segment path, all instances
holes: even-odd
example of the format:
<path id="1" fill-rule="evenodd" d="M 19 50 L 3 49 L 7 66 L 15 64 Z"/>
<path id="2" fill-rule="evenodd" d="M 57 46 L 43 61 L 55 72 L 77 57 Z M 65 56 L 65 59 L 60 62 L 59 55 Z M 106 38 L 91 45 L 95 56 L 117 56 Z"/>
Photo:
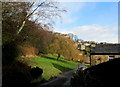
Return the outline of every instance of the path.
<path id="1" fill-rule="evenodd" d="M 53 87 L 63 87 L 68 86 L 66 87 L 71 87 L 70 84 L 70 80 L 72 76 L 73 73 L 76 72 L 77 69 L 73 69 L 75 70 L 71 70 L 64 73 L 58 76 L 57 78 L 45 83 L 37 85 L 37 87 L 44 87 L 48 86 Z M 82 68 L 82 65 L 78 65 L 81 66 Z M 80 67 L 79 66 L 79 68 L 80 68 Z"/>
<path id="2" fill-rule="evenodd" d="M 77 70 L 75 69 L 73 70 L 71 70 L 60 75 L 55 79 L 54 79 L 50 81 L 37 86 L 38 87 L 45 87 L 47 84 L 47 86 L 58 87 L 65 87 L 63 86 L 67 85 L 67 87 L 71 87 L 70 84 L 70 80 L 72 76 L 72 74 Z"/>

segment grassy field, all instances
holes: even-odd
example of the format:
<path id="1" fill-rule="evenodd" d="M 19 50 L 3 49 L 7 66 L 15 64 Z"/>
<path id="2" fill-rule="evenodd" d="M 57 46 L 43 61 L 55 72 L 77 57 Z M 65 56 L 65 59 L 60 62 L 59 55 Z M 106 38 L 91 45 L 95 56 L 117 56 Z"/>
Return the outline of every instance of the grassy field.
<path id="1" fill-rule="evenodd" d="M 90 64 L 83 64 L 86 66 L 90 66 Z"/>
<path id="2" fill-rule="evenodd" d="M 56 60 L 57 58 L 57 56 L 46 56 L 42 57 L 38 57 L 26 58 L 19 58 L 19 60 L 25 63 L 29 66 L 34 67 L 41 67 L 39 68 L 43 69 L 43 73 L 42 76 L 45 80 L 49 80 L 49 79 L 58 75 L 63 72 L 73 69 L 77 68 L 77 65 L 78 63 L 71 61 L 66 60 L 64 57 L 62 57 L 58 60 Z"/>

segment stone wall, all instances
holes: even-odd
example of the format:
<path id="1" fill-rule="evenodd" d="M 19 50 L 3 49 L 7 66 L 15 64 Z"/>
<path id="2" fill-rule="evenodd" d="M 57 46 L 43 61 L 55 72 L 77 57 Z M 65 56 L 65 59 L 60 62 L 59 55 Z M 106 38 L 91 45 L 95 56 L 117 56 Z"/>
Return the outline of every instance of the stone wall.
<path id="1" fill-rule="evenodd" d="M 90 55 L 84 55 L 84 63 L 90 63 Z"/>
<path id="2" fill-rule="evenodd" d="M 102 63 L 108 61 L 109 61 L 108 56 L 114 56 L 116 58 L 120 57 L 120 55 L 91 55 L 92 63 L 90 64 L 94 65 L 98 65 L 96 64 Z"/>

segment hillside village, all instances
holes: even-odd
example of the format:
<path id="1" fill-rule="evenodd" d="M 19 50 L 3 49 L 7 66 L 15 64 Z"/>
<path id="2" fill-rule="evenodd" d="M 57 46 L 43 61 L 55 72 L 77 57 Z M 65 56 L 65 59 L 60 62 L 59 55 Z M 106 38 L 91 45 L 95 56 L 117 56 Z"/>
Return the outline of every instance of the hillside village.
<path id="1" fill-rule="evenodd" d="M 100 43 L 93 41 L 85 41 L 81 39 L 77 39 L 79 38 L 75 35 L 71 33 L 65 34 L 63 34 L 55 32 L 56 35 L 60 35 L 59 34 L 72 40 L 74 40 L 75 43 L 78 48 L 79 52 L 79 55 L 82 56 L 80 57 L 84 59 L 84 63 L 87 63 L 91 65 L 96 65 L 100 63 L 108 61 L 115 58 L 119 58 L 120 56 L 120 45 L 118 44 L 109 43 L 105 42 L 100 42 Z M 80 59 L 77 59 L 78 62 L 80 62 Z M 96 51 L 99 53 L 94 52 Z"/>

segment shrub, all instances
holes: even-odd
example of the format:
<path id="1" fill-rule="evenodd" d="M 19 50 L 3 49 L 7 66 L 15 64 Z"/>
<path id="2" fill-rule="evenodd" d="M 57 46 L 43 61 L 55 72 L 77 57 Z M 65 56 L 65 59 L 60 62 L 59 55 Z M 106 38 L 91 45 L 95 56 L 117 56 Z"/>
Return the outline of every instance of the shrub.
<path id="1" fill-rule="evenodd" d="M 119 81 L 118 79 L 120 78 L 120 74 L 119 76 L 120 72 L 119 69 L 118 69 L 120 65 L 120 58 L 116 58 L 116 59 L 106 62 L 96 65 L 86 69 L 83 71 L 79 70 L 77 74 L 78 74 L 77 77 L 74 76 L 71 81 L 72 87 L 109 87 L 107 86 L 117 87 L 119 85 Z"/>
<path id="2" fill-rule="evenodd" d="M 30 83 L 30 82 L 26 75 L 23 73 L 19 71 L 11 71 L 9 72 L 5 75 L 3 76 L 2 87 L 26 87 L 24 86 L 28 87 Z"/>
<path id="3" fill-rule="evenodd" d="M 37 49 L 31 46 L 19 46 L 20 54 L 20 56 L 28 57 L 32 57 L 36 56 L 37 52 Z"/>
<path id="4" fill-rule="evenodd" d="M 19 52 L 17 46 L 17 45 L 14 41 L 10 41 L 12 42 L 7 43 L 2 46 L 2 55 L 3 65 L 6 65 L 7 63 L 7 65 L 11 63 L 13 61 L 14 61 L 17 56 L 18 56 Z"/>
<path id="5" fill-rule="evenodd" d="M 42 75 L 43 71 L 43 70 L 38 67 L 34 68 L 33 67 L 30 71 L 30 73 L 33 79 L 36 79 Z"/>

